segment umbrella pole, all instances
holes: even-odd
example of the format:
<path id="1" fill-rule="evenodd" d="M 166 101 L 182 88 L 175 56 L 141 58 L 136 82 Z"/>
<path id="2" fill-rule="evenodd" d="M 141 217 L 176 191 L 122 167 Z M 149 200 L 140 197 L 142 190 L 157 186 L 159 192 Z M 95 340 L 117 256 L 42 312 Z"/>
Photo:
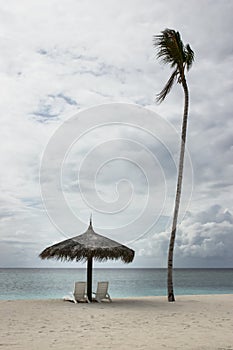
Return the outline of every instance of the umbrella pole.
<path id="1" fill-rule="evenodd" d="M 87 263 L 87 296 L 89 301 L 92 302 L 92 266 L 93 264 L 92 257 L 90 258 L 88 258 Z"/>

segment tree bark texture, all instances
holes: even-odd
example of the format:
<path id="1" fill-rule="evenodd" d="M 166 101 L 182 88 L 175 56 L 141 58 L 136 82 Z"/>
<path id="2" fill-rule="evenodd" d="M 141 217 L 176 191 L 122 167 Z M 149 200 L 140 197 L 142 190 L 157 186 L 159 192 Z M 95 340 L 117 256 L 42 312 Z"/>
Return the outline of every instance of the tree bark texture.
<path id="1" fill-rule="evenodd" d="M 176 192 L 174 212 L 173 216 L 172 229 L 170 239 L 168 257 L 167 283 L 168 302 L 172 302 L 175 301 L 173 286 L 173 260 L 175 240 L 176 237 L 177 223 L 179 211 L 181 195 L 182 183 L 183 175 L 184 159 L 186 139 L 187 129 L 188 112 L 189 102 L 189 95 L 188 88 L 185 77 L 183 77 L 182 82 L 184 93 L 184 105 L 183 118 L 182 127 L 181 140 L 180 153 L 179 162 L 178 175 Z"/>

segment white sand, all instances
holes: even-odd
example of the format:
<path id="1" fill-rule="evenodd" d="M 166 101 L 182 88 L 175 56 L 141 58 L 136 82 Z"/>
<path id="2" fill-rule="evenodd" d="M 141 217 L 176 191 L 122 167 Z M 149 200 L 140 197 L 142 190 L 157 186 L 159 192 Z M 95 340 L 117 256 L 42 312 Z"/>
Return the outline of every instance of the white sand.
<path id="1" fill-rule="evenodd" d="M 114 299 L 112 303 L 75 304 L 58 300 L 0 301 L 0 349 L 46 350 L 51 349 L 62 350 L 103 349 L 143 349 L 147 350 L 168 349 L 185 349 L 233 350 L 233 295 L 209 296 L 178 296 L 176 303 L 168 303 L 165 297 L 154 297 L 122 299 Z"/>

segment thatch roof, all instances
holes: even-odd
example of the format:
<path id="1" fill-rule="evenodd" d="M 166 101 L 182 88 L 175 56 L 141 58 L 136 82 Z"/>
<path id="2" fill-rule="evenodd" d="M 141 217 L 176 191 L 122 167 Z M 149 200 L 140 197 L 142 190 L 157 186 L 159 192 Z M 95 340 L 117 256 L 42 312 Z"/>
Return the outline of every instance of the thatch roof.
<path id="1" fill-rule="evenodd" d="M 93 230 L 91 221 L 88 229 L 86 232 L 80 235 L 63 241 L 59 243 L 53 245 L 45 249 L 39 256 L 43 259 L 47 259 L 54 258 L 58 260 L 79 261 L 83 260 L 85 261 L 91 258 L 100 261 L 104 261 L 108 259 L 114 260 L 115 259 L 121 259 L 123 262 L 128 263 L 132 262 L 134 257 L 134 251 L 131 249 L 119 243 L 108 238 L 98 234 Z"/>

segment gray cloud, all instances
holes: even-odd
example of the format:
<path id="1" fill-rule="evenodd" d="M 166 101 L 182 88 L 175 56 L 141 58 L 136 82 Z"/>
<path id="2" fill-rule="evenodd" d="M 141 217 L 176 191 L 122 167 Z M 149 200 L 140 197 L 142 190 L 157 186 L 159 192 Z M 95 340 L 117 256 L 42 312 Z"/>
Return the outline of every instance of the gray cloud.
<path id="1" fill-rule="evenodd" d="M 204 267 L 211 266 L 209 263 L 210 258 L 212 264 L 214 260 L 216 264 L 222 261 L 220 266 L 224 265 L 224 261 L 231 265 L 233 261 L 232 256 L 233 242 L 232 244 L 233 224 L 233 216 L 228 210 L 224 210 L 220 205 L 213 205 L 205 211 L 198 212 L 194 214 L 189 212 L 181 223 L 178 229 L 177 234 L 175 250 L 175 261 L 177 261 L 179 266 L 186 266 L 187 261 L 190 259 L 195 266 L 199 267 L 199 258 Z M 137 243 L 136 245 L 140 255 L 155 256 L 159 257 L 163 261 L 167 254 L 170 232 L 167 230 L 161 232 L 155 233 L 150 237 Z"/>
<path id="2" fill-rule="evenodd" d="M 0 40 L 1 50 L 0 78 L 3 89 L 0 102 L 1 114 L 1 173 L 0 177 L 1 221 L 0 247 L 1 251 L 0 266 L 38 265 L 37 253 L 47 244 L 62 238 L 43 212 L 38 178 L 41 158 L 46 145 L 58 127 L 78 111 L 99 104 L 113 102 L 137 103 L 158 113 L 180 132 L 183 98 L 182 91 L 177 84 L 163 105 L 155 106 L 155 95 L 162 89 L 171 71 L 158 62 L 152 44 L 152 37 L 168 26 L 180 31 L 185 42 L 189 42 L 196 53 L 194 66 L 187 77 L 190 89 L 190 113 L 188 133 L 188 147 L 191 157 L 194 175 L 193 197 L 189 209 L 191 213 L 181 224 L 177 242 L 177 260 L 181 266 L 199 266 L 198 259 L 204 267 L 208 258 L 209 266 L 232 264 L 230 255 L 233 204 L 230 195 L 232 191 L 232 75 L 233 48 L 231 39 L 233 26 L 232 19 L 233 3 L 223 0 L 219 3 L 213 0 L 202 1 L 201 5 L 194 0 L 176 1 L 104 1 L 100 4 L 71 0 L 69 4 L 41 1 L 24 0 L 23 4 L 15 2 L 2 4 L 0 14 L 3 27 Z M 81 233 L 89 217 L 90 210 L 79 195 L 77 168 L 90 147 L 113 138 L 128 137 L 142 143 L 156 156 L 166 176 L 169 200 L 163 218 L 171 216 L 173 204 L 176 178 L 175 163 L 178 159 L 172 159 L 162 144 L 148 135 L 120 127 L 111 130 L 93 133 L 92 140 L 84 137 L 73 149 L 65 164 L 63 190 L 73 209 L 82 219 L 83 225 L 76 229 Z M 125 224 L 139 212 L 144 199 L 145 180 L 132 166 L 122 161 L 99 173 L 98 190 L 105 199 L 112 199 L 118 179 L 130 175 L 136 189 L 134 206 L 119 217 L 95 214 L 96 227 L 114 226 L 115 220 Z M 152 264 L 166 264 L 166 253 L 169 232 L 163 230 L 160 222 L 154 237 L 152 230 L 148 234 L 151 240 L 135 243 L 140 263 L 149 265 L 145 253 L 149 256 L 155 254 L 158 258 Z M 156 169 L 133 146 L 125 144 L 118 150 L 130 159 L 137 159 L 151 173 Z M 183 190 L 182 207 L 186 208 L 188 199 L 187 193 L 190 186 L 191 168 L 186 167 Z M 22 252 L 14 242 L 35 242 L 36 249 Z M 112 148 L 98 155 L 111 157 Z M 84 191 L 87 195 L 91 189 L 86 179 Z M 142 232 L 147 223 L 141 222 L 137 230 Z M 48 184 L 53 180 L 52 172 L 46 176 Z M 153 217 L 156 208 L 150 208 L 149 216 Z M 127 187 L 122 187 L 127 200 Z M 172 135 L 166 134 L 167 139 L 171 140 Z M 177 141 L 176 153 L 178 157 L 178 142 Z M 220 206 L 210 206 L 216 202 Z M 67 236 L 70 231 L 67 224 Z M 130 238 L 135 238 L 131 231 Z"/>

